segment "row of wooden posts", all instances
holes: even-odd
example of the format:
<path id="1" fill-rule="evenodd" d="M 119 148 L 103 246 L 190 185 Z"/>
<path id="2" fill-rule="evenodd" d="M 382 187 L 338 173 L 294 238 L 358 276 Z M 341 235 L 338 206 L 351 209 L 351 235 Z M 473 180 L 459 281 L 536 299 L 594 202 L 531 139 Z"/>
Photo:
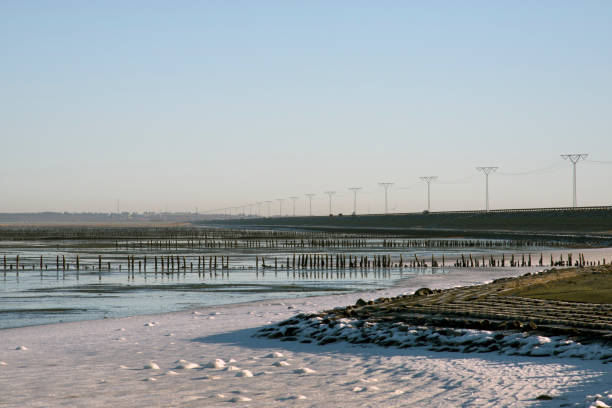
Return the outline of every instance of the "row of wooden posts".
<path id="1" fill-rule="evenodd" d="M 387 239 L 374 241 L 365 239 L 287 239 L 283 240 L 273 239 L 268 240 L 234 239 L 220 239 L 212 238 L 201 240 L 159 240 L 137 241 L 115 241 L 115 250 L 126 249 L 145 249 L 156 250 L 163 249 L 167 250 L 185 248 L 207 248 L 211 249 L 220 248 L 262 248 L 273 249 L 302 248 L 426 248 L 521 248 L 537 246 L 554 246 L 555 242 L 525 241 L 499 240 L 434 240 L 430 239 L 416 240 L 399 240 Z"/>
<path id="2" fill-rule="evenodd" d="M 137 264 L 139 270 L 146 269 L 148 260 L 153 262 L 155 271 L 161 268 L 161 272 L 178 270 L 182 269 L 187 270 L 186 256 L 155 256 L 152 259 L 145 256 L 136 263 L 136 257 L 132 255 L 127 257 L 127 267 L 128 271 L 134 271 Z M 229 269 L 229 256 L 198 256 L 198 270 L 206 268 L 206 263 L 208 260 L 208 269 Z M 17 271 L 26 269 L 26 265 L 22 263 L 19 255 L 16 255 L 14 264 L 7 263 L 7 255 L 3 255 L 3 271 L 12 270 L 14 266 Z M 63 256 L 56 255 L 56 270 L 69 270 L 70 266 L 64 254 Z M 111 270 L 111 262 L 102 263 L 102 255 L 98 255 L 97 269 L 100 271 L 105 270 Z M 93 265 L 81 265 L 81 260 L 78 254 L 75 259 L 74 266 L 76 270 L 95 268 Z M 44 263 L 42 254 L 40 257 L 39 270 L 48 269 L 48 264 Z M 37 264 L 31 264 L 32 270 L 35 270 Z M 189 268 L 193 269 L 192 261 Z M 121 269 L 121 264 L 118 268 Z"/>
<path id="3" fill-rule="evenodd" d="M 93 241 L 107 240 L 166 241 L 185 240 L 198 241 L 247 239 L 252 240 L 308 239 L 319 239 L 333 237 L 338 238 L 357 237 L 356 234 L 332 232 L 285 230 L 262 230 L 226 229 L 213 228 L 163 227 L 89 227 L 45 226 L 43 227 L 6 227 L 0 230 L 0 238 L 6 240 L 22 241 L 46 239 L 50 238 L 63 241 L 70 240 L 80 240 Z M 360 233 L 358 238 L 377 238 L 379 234 L 366 234 Z"/>
<path id="4" fill-rule="evenodd" d="M 272 257 L 255 256 L 255 269 L 284 268 L 297 270 L 312 269 L 361 269 L 403 267 L 419 268 L 426 267 L 487 267 L 576 266 L 582 266 L 606 264 L 605 257 L 602 261 L 592 262 L 587 262 L 583 254 L 578 254 L 577 260 L 571 253 L 564 258 L 562 253 L 557 261 L 550 254 L 550 263 L 546 266 L 542 252 L 536 263 L 532 258 L 532 254 L 523 255 L 519 257 L 512 254 L 507 259 L 504 253 L 499 259 L 492 255 L 476 257 L 471 254 L 456 257 L 448 262 L 448 258 L 443 254 L 440 260 L 431 255 L 431 259 L 419 258 L 416 254 L 406 260 L 401 253 L 399 259 L 393 260 L 391 254 L 376 254 L 371 256 L 343 254 L 294 253 L 291 257 L 282 258 Z M 127 270 L 133 272 L 138 268 L 138 272 L 147 271 L 148 263 L 152 263 L 155 272 L 170 273 L 177 271 L 194 271 L 194 264 L 191 259 L 188 266 L 186 256 L 168 255 L 149 257 L 145 256 L 137 260 L 134 255 L 127 255 Z M 230 256 L 197 256 L 197 271 L 223 269 L 230 270 Z M 15 269 L 17 271 L 26 269 L 26 265 L 21 263 L 19 254 L 16 256 L 14 265 L 7 263 L 7 258 L 4 254 L 3 259 L 4 272 Z M 56 255 L 56 270 L 70 270 L 70 265 L 67 261 L 65 255 Z M 97 271 L 111 270 L 111 262 L 103 262 L 101 254 L 97 257 Z M 82 265 L 78 254 L 73 265 L 76 270 L 96 269 L 95 265 Z M 48 269 L 41 254 L 39 265 L 40 271 Z M 33 271 L 37 264 L 30 264 Z M 123 266 L 119 264 L 119 271 Z"/>

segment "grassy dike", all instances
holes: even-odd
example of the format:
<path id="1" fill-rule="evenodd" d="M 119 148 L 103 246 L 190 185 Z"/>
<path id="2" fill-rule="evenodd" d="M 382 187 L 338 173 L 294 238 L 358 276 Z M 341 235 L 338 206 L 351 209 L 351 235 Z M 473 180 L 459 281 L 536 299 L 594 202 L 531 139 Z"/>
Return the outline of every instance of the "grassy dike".
<path id="1" fill-rule="evenodd" d="M 417 345 L 443 351 L 500 351 L 511 354 L 538 355 L 561 355 L 600 359 L 612 362 L 612 352 L 588 344 L 612 344 L 612 265 L 592 267 L 553 269 L 534 274 L 530 273 L 516 278 L 502 278 L 487 284 L 441 290 L 422 288 L 409 295 L 365 301 L 361 299 L 354 305 L 309 315 L 301 315 L 260 331 L 259 336 L 284 340 L 323 344 L 339 341 L 355 343 L 373 343 L 385 346 L 409 347 Z M 554 341 L 542 336 L 561 336 Z M 473 333 L 465 329 L 477 329 Z"/>
<path id="2" fill-rule="evenodd" d="M 399 320 L 410 323 L 449 327 L 457 327 L 496 330 L 534 331 L 549 335 L 563 334 L 574 336 L 612 340 L 612 265 L 594 267 L 554 269 L 535 274 L 528 274 L 515 278 L 503 278 L 488 284 L 440 290 L 422 289 L 411 295 L 365 302 L 332 312 L 336 314 L 366 319 Z"/>
<path id="3" fill-rule="evenodd" d="M 608 304 L 612 304 L 612 266 L 603 266 L 601 267 L 585 270 L 579 269 L 572 269 L 561 272 L 555 273 L 555 279 L 548 280 L 544 277 L 530 284 L 511 291 L 507 293 L 508 295 L 535 299 L 542 299 L 556 301 L 585 303 Z"/>
<path id="4" fill-rule="evenodd" d="M 597 246 L 612 245 L 612 207 L 580 207 L 575 209 L 571 208 L 517 210 L 469 211 L 393 214 L 352 215 L 279 217 L 250 217 L 194 222 L 195 225 L 205 225 L 234 228 L 273 229 L 297 229 L 318 231 L 379 234 L 394 234 L 403 236 L 433 238 L 452 237 L 467 237 L 536 240 L 557 240 Z"/>

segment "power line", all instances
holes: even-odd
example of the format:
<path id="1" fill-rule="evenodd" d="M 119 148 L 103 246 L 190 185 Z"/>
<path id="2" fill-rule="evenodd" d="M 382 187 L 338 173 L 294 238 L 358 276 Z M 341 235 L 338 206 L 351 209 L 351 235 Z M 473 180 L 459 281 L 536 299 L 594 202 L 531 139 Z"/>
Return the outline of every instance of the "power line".
<path id="1" fill-rule="evenodd" d="M 476 167 L 477 170 L 485 175 L 485 187 L 486 185 L 485 191 L 486 203 L 485 207 L 487 212 L 489 211 L 489 183 L 488 185 L 489 174 L 490 174 L 496 171 L 499 167 L 491 166 L 489 167 Z"/>
<path id="2" fill-rule="evenodd" d="M 357 203 L 357 192 L 363 188 L 361 187 L 352 187 L 347 189 L 353 191 L 354 197 L 353 215 L 356 215 Z"/>
<path id="3" fill-rule="evenodd" d="M 332 209 L 332 196 L 336 194 L 336 191 L 326 191 L 325 194 L 327 194 L 329 197 L 329 214 L 331 215 L 333 214 Z"/>
<path id="4" fill-rule="evenodd" d="M 427 186 L 427 210 L 429 213 L 430 209 L 430 186 L 432 182 L 436 180 L 439 176 L 421 176 L 420 179 L 426 182 Z"/>
<path id="5" fill-rule="evenodd" d="M 589 163 L 602 164 L 612 164 L 612 161 L 607 161 L 595 160 L 585 159 L 585 161 Z"/>
<path id="6" fill-rule="evenodd" d="M 456 179 L 447 181 L 441 180 L 437 181 L 437 184 L 447 185 L 466 184 L 477 176 L 476 174 L 471 175 Z"/>
<path id="7" fill-rule="evenodd" d="M 267 208 L 268 218 L 270 218 L 271 214 L 271 205 L 272 201 L 270 200 L 266 200 L 265 203 L 267 204 Z"/>
<path id="8" fill-rule="evenodd" d="M 415 183 L 404 187 L 395 187 L 395 190 L 412 190 L 416 188 L 421 184 L 419 183 Z"/>
<path id="9" fill-rule="evenodd" d="M 308 193 L 304 195 L 309 198 L 309 216 L 312 216 L 312 197 L 313 197 L 317 194 L 312 193 Z"/>
<path id="10" fill-rule="evenodd" d="M 279 216 L 282 217 L 282 204 L 284 200 L 283 198 L 277 198 L 279 199 L 275 199 L 279 202 Z"/>
<path id="11" fill-rule="evenodd" d="M 505 176 L 524 176 L 528 175 L 541 174 L 545 173 L 550 170 L 561 167 L 562 164 L 558 162 L 554 162 L 547 166 L 531 170 L 520 172 L 497 172 L 498 175 Z"/>
<path id="12" fill-rule="evenodd" d="M 288 197 L 292 200 L 293 208 L 293 215 L 295 218 L 296 214 L 296 200 L 300 197 L 294 196 L 290 197 Z"/>
<path id="13" fill-rule="evenodd" d="M 565 160 L 569 160 L 572 164 L 573 168 L 573 207 L 577 207 L 577 202 L 576 181 L 576 166 L 577 162 L 581 160 L 585 160 L 588 156 L 588 154 L 564 154 L 560 156 Z"/>
<path id="14" fill-rule="evenodd" d="M 391 182 L 378 182 L 379 185 L 384 187 L 385 195 L 385 214 L 389 213 L 388 212 L 388 189 L 395 183 Z"/>

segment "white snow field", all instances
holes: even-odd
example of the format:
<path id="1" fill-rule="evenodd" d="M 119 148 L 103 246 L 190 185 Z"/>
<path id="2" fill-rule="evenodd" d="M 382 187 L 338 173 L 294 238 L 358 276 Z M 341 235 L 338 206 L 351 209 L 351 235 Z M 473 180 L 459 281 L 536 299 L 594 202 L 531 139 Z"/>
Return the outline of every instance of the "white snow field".
<path id="1" fill-rule="evenodd" d="M 0 407 L 246 407 L 485 407 L 526 406 L 551 407 L 568 406 L 591 407 L 612 405 L 612 366 L 597 360 L 553 357 L 511 356 L 494 352 L 479 353 L 435 352 L 423 347 L 403 348 L 357 345 L 341 342 L 322 346 L 251 337 L 259 328 L 292 316 L 354 303 L 359 298 L 370 299 L 409 293 L 420 287 L 442 288 L 486 282 L 496 278 L 524 273 L 520 270 L 454 270 L 446 275 L 421 275 L 404 281 L 396 287 L 372 292 L 251 303 L 164 314 L 0 330 Z M 553 400 L 537 400 L 540 395 L 551 396 Z"/>

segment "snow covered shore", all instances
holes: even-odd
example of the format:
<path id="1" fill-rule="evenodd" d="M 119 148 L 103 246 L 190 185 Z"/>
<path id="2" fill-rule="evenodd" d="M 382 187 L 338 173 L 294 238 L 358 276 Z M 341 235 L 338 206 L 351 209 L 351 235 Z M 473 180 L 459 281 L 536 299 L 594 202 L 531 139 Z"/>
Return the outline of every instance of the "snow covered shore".
<path id="1" fill-rule="evenodd" d="M 506 333 L 482 330 L 455 328 L 413 326 L 403 323 L 370 322 L 357 319 L 343 318 L 330 320 L 326 314 L 322 316 L 318 314 L 306 315 L 302 314 L 282 322 L 263 328 L 257 332 L 255 336 L 304 343 L 315 343 L 322 345 L 343 341 L 355 344 L 371 344 L 403 348 L 412 347 L 424 347 L 433 351 L 455 351 L 465 353 L 496 352 L 509 355 L 573 357 L 587 359 L 599 360 L 606 364 L 612 362 L 612 348 L 599 343 L 583 344 L 561 336 L 550 337 L 526 333 Z"/>
<path id="2" fill-rule="evenodd" d="M 551 357 L 512 356 L 495 353 L 436 352 L 423 347 L 401 348 L 351 344 L 344 342 L 321 345 L 257 338 L 252 335 L 263 326 L 285 320 L 299 313 L 309 313 L 354 303 L 357 299 L 399 295 L 423 286 L 439 288 L 479 283 L 503 276 L 520 274 L 525 271 L 462 271 L 447 275 L 422 275 L 406 281 L 397 287 L 373 292 L 224 306 L 152 316 L 142 316 L 0 330 L 0 407 L 69 406 L 73 407 L 228 406 L 272 407 L 277 406 L 329 407 L 376 406 L 384 407 L 401 406 L 430 407 L 467 406 L 581 406 L 612 405 L 612 395 L 605 394 L 612 389 L 612 368 L 601 361 Z M 535 399 L 541 395 L 553 396 L 551 401 Z"/>

